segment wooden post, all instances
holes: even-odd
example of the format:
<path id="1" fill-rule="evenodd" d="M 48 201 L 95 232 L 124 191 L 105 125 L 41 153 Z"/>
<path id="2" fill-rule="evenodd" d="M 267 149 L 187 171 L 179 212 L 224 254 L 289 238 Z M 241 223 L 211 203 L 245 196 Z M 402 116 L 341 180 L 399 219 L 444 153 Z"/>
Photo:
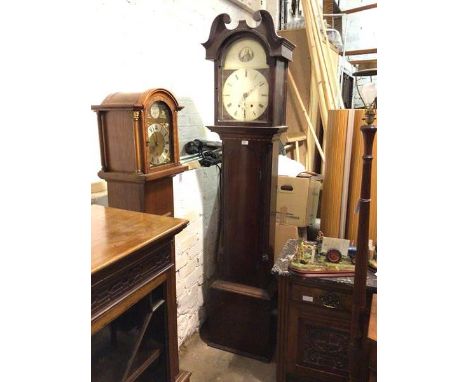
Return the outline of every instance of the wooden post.
<path id="1" fill-rule="evenodd" d="M 309 92 L 309 102 L 307 110 L 312 123 L 315 128 L 316 133 L 320 132 L 319 131 L 320 121 L 320 109 L 319 102 L 317 94 L 318 92 L 316 79 L 311 71 L 311 78 Z M 311 132 L 309 130 L 307 131 L 308 137 L 308 146 L 307 150 L 308 154 L 306 170 L 313 171 L 314 167 L 315 150 L 315 146 L 312 142 L 313 137 Z M 325 141 L 322 141 L 322 147 L 325 147 Z"/>
<path id="2" fill-rule="evenodd" d="M 317 0 L 311 0 L 312 12 L 314 16 L 318 31 L 322 30 L 323 32 L 321 37 L 319 33 L 321 52 L 324 58 L 324 65 L 328 80 L 330 84 L 331 91 L 331 95 L 333 99 L 334 104 L 334 108 L 343 108 L 343 102 L 342 98 L 339 84 L 337 78 L 337 70 L 333 66 L 330 52 L 331 46 L 326 33 L 326 26 L 323 19 L 323 15 L 318 4 Z"/>
<path id="3" fill-rule="evenodd" d="M 288 82 L 291 86 L 298 101 L 299 101 L 300 107 L 304 114 L 309 128 L 312 134 L 316 144 L 316 146 L 318 150 L 323 161 L 325 161 L 325 156 L 321 146 L 315 132 L 314 126 L 313 126 L 308 114 L 308 113 L 301 98 L 294 79 L 290 71 L 288 71 Z"/>
<path id="4" fill-rule="evenodd" d="M 352 128 L 353 134 L 351 162 L 349 178 L 350 182 L 349 187 L 345 237 L 350 240 L 355 244 L 357 242 L 359 222 L 359 216 L 356 208 L 359 202 L 362 174 L 362 156 L 364 152 L 362 134 L 360 130 L 365 113 L 365 109 L 356 109 Z M 377 184 L 378 144 L 379 138 L 376 136 L 373 143 L 373 162 L 372 171 L 371 192 L 372 198 L 370 206 L 369 233 L 369 238 L 376 242 L 378 241 L 377 232 L 377 215 L 378 211 L 377 206 L 378 193 Z M 377 117 L 373 124 L 378 129 Z M 374 110 L 377 116 L 378 111 Z"/>
<path id="5" fill-rule="evenodd" d="M 295 141 L 295 155 L 294 153 L 295 159 L 296 161 L 300 162 L 300 158 L 299 145 L 299 141 Z"/>
<path id="6" fill-rule="evenodd" d="M 323 52 L 322 40 L 320 34 L 317 23 L 317 21 L 310 3 L 306 0 L 303 4 L 305 23 L 306 21 L 306 31 L 310 41 L 310 45 L 315 48 L 315 53 L 311 48 L 311 57 L 317 59 L 318 65 L 317 65 L 321 78 L 328 110 L 335 109 L 334 99 L 332 95 L 332 91 L 325 64 L 325 60 Z"/>
<path id="7" fill-rule="evenodd" d="M 364 315 L 366 306 L 366 286 L 367 280 L 368 258 L 369 221 L 371 194 L 370 196 L 372 169 L 372 153 L 374 137 L 377 129 L 371 122 L 367 125 L 361 126 L 364 142 L 363 169 L 361 185 L 361 191 L 359 217 L 359 228 L 358 233 L 354 283 L 351 328 L 350 355 L 349 360 L 350 382 L 361 382 L 363 378 L 362 369 L 364 357 L 363 350 L 363 340 L 366 333 L 363 332 Z"/>
<path id="8" fill-rule="evenodd" d="M 325 96 L 329 110 L 332 109 L 343 108 L 343 103 L 339 84 L 337 78 L 337 74 L 333 67 L 330 52 L 331 47 L 326 34 L 326 27 L 317 0 L 312 0 L 303 2 L 304 16 L 306 23 L 306 31 L 310 40 L 309 44 L 311 48 L 315 48 L 315 55 L 318 62 L 318 68 L 320 71 L 323 82 Z M 312 54 L 310 55 L 314 58 Z"/>
<path id="9" fill-rule="evenodd" d="M 335 237 L 339 237 L 340 227 L 341 206 L 343 183 L 343 177 L 345 166 L 345 160 L 348 120 L 349 110 L 344 109 L 342 110 L 331 110 L 329 113 L 329 119 L 330 123 L 329 128 L 324 136 L 326 143 L 325 149 L 326 155 L 326 159 L 322 191 L 321 196 L 321 230 L 325 236 Z"/>
<path id="10" fill-rule="evenodd" d="M 318 87 L 320 111 L 322 118 L 327 117 L 329 109 L 334 109 L 330 96 L 327 79 L 323 75 L 323 71 L 320 64 L 320 55 L 318 45 L 321 41 L 316 39 L 315 22 L 310 8 L 310 4 L 306 1 L 303 4 L 305 23 L 307 37 L 310 55 L 312 63 L 312 73 L 316 80 Z M 322 123 L 325 129 L 328 123 L 322 119 Z"/>

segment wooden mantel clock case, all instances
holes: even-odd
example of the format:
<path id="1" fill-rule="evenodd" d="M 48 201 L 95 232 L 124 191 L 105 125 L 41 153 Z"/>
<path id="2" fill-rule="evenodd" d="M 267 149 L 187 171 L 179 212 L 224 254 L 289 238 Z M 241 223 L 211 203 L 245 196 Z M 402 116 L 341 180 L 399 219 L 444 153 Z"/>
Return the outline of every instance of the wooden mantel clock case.
<path id="1" fill-rule="evenodd" d="M 288 64 L 292 57 L 293 44 L 276 34 L 272 18 L 268 12 L 261 10 L 253 15 L 258 24 L 255 28 L 248 26 L 245 20 L 241 20 L 235 29 L 226 29 L 231 18 L 226 14 L 218 15 L 213 22 L 208 41 L 203 44 L 206 49 L 206 58 L 214 61 L 215 92 L 215 125 L 207 128 L 219 134 L 223 142 L 222 183 L 222 243 L 218 259 L 216 278 L 209 291 L 207 320 L 202 329 L 202 336 L 210 345 L 265 360 L 271 359 L 275 332 L 274 326 L 271 270 L 273 262 L 279 135 L 287 129 L 285 122 L 287 75 Z"/>
<path id="2" fill-rule="evenodd" d="M 169 216 L 173 216 L 173 196 L 172 177 L 188 168 L 180 164 L 178 143 L 177 112 L 182 109 L 173 95 L 165 89 L 151 89 L 141 93 L 115 93 L 107 96 L 101 104 L 91 106 L 92 110 L 97 111 L 102 170 L 97 175 L 107 181 L 109 206 L 124 209 Z"/>

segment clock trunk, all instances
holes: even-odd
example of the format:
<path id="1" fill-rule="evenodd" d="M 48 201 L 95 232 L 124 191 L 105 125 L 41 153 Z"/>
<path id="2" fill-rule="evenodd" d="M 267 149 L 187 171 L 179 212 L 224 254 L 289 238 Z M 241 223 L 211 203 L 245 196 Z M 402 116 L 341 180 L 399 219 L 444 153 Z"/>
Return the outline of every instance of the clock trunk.
<path id="1" fill-rule="evenodd" d="M 273 264 L 277 176 L 279 136 L 287 127 L 255 127 L 209 126 L 211 130 L 218 133 L 223 141 L 222 212 L 222 247 L 218 264 L 217 276 L 209 291 L 208 316 L 207 321 L 202 330 L 202 336 L 210 345 L 264 360 L 271 359 L 273 349 L 275 321 L 273 313 L 275 302 L 273 297 L 274 281 L 270 275 Z"/>

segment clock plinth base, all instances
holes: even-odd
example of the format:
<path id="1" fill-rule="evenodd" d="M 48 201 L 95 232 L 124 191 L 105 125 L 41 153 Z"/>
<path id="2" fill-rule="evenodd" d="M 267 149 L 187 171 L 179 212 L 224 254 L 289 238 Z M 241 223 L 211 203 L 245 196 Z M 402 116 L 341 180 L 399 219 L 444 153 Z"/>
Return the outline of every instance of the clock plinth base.
<path id="1" fill-rule="evenodd" d="M 188 166 L 182 165 L 174 165 L 161 172 L 164 176 L 159 176 L 160 173 L 145 174 L 110 172 L 101 171 L 97 174 L 100 178 L 106 180 L 108 192 L 108 205 L 111 207 L 129 210 L 173 217 L 174 213 L 173 200 L 173 186 L 172 177 L 186 170 Z"/>
<path id="2" fill-rule="evenodd" d="M 275 321 L 273 314 L 274 303 L 267 290 L 253 287 L 243 284 L 233 283 L 222 280 L 216 280 L 210 287 L 209 292 L 208 317 L 201 330 L 201 337 L 209 346 L 263 361 L 270 362 L 274 353 Z"/>
<path id="3" fill-rule="evenodd" d="M 109 207 L 117 208 L 154 214 L 173 217 L 173 205 L 172 178 L 164 178 L 157 182 L 145 183 L 137 183 L 114 181 L 107 181 L 108 195 L 108 203 Z M 150 202 L 157 198 L 158 203 Z"/>

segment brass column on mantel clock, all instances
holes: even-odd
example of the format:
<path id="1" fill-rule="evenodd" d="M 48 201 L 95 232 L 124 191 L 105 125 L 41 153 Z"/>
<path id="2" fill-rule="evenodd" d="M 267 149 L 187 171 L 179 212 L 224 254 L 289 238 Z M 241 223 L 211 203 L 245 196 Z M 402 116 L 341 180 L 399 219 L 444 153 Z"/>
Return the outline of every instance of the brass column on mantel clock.
<path id="1" fill-rule="evenodd" d="M 97 114 L 102 168 L 97 175 L 107 181 L 109 206 L 124 209 L 169 216 L 174 216 L 172 176 L 185 171 L 188 167 L 180 164 L 178 140 L 177 114 L 183 107 L 179 105 L 175 97 L 167 90 L 159 88 L 137 93 L 115 93 L 106 97 L 102 103 L 91 107 Z"/>
<path id="2" fill-rule="evenodd" d="M 293 44 L 276 34 L 271 14 L 261 9 L 252 16 L 259 24 L 255 27 L 248 26 L 245 20 L 240 20 L 236 28 L 227 30 L 226 26 L 231 20 L 227 14 L 218 15 L 213 22 L 208 40 L 203 45 L 206 49 L 206 58 L 214 62 L 214 87 L 215 124 L 207 128 L 219 134 L 223 142 L 222 177 L 222 243 L 219 254 L 215 279 L 210 285 L 207 303 L 207 319 L 201 331 L 202 337 L 209 345 L 264 360 L 270 360 L 274 349 L 275 324 L 274 309 L 274 283 L 271 276 L 274 248 L 277 172 L 280 134 L 286 131 L 285 121 L 288 62 L 292 59 Z"/>

